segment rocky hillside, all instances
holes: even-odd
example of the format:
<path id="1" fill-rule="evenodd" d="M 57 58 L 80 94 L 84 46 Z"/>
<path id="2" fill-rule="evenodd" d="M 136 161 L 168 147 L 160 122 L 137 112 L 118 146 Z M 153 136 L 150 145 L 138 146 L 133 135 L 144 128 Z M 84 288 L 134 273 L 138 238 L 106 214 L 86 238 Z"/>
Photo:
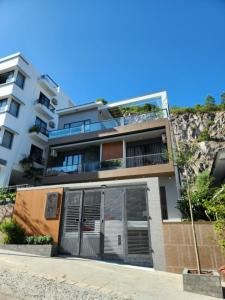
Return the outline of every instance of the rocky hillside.
<path id="1" fill-rule="evenodd" d="M 225 147 L 225 112 L 214 112 L 210 113 L 187 113 L 175 115 L 171 115 L 171 121 L 174 135 L 177 146 L 182 141 L 194 142 L 198 142 L 199 148 L 198 152 L 196 153 L 197 159 L 197 163 L 193 170 L 196 174 L 200 171 L 211 168 L 216 151 L 220 148 Z"/>

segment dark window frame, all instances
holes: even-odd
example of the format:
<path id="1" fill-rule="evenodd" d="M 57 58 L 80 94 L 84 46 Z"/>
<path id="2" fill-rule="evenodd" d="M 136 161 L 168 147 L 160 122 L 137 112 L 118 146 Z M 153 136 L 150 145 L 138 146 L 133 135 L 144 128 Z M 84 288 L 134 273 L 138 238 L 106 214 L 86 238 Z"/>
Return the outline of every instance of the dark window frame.
<path id="1" fill-rule="evenodd" d="M 168 220 L 168 207 L 167 202 L 166 187 L 164 186 L 160 186 L 160 200 L 161 208 L 162 220 Z"/>
<path id="2" fill-rule="evenodd" d="M 0 99 L 0 111 L 1 113 L 1 109 L 7 106 L 8 100 L 8 98 L 4 98 Z M 4 102 L 5 104 L 6 105 L 3 104 Z M 5 112 L 4 110 L 3 112 Z"/>
<path id="3" fill-rule="evenodd" d="M 12 99 L 10 103 L 10 106 L 8 112 L 13 116 L 17 118 L 18 118 L 20 110 L 20 102 L 19 104 L 16 100 Z M 12 110 L 12 103 L 16 103 L 14 104 L 18 106 L 16 108 L 16 112 L 14 115 L 14 112 Z"/>
<path id="4" fill-rule="evenodd" d="M 78 165 L 82 164 L 83 154 L 84 153 L 75 153 L 77 154 L 65 155 L 64 157 L 63 166 L 67 167 L 68 166 Z M 71 156 L 72 158 L 72 163 L 70 164 L 69 165 L 68 161 Z M 76 158 L 78 158 L 77 161 L 77 163 L 74 163 Z"/>
<path id="5" fill-rule="evenodd" d="M 40 163 L 40 165 L 43 161 L 43 158 L 44 150 L 33 144 L 31 144 L 30 151 L 30 156 L 34 162 Z"/>
<path id="6" fill-rule="evenodd" d="M 36 117 L 35 124 L 40 130 L 40 132 L 47 136 L 48 136 L 47 124 L 48 123 L 42 120 L 42 119 L 37 116 Z"/>
<path id="7" fill-rule="evenodd" d="M 15 72 L 15 70 L 10 70 L 12 71 L 8 71 L 0 74 L 0 85 L 10 83 L 12 83 L 14 78 Z M 6 79 L 5 82 L 1 82 L 1 76 L 5 76 Z M 12 76 L 8 76 L 11 74 L 12 74 Z M 9 79 L 11 80 L 8 80 Z"/>
<path id="8" fill-rule="evenodd" d="M 22 89 L 24 89 L 26 77 L 22 72 L 18 71 L 15 82 L 17 86 L 21 88 Z M 20 80 L 21 78 L 24 80 L 19 81 L 18 76 L 21 76 Z"/>
<path id="9" fill-rule="evenodd" d="M 13 142 L 14 138 L 14 134 L 11 132 L 7 130 L 5 130 L 3 134 L 2 141 L 1 145 L 6 148 L 8 149 L 12 149 Z M 5 135 L 6 134 L 10 135 L 10 140 L 8 145 L 4 140 L 5 136 Z"/>
<path id="10" fill-rule="evenodd" d="M 47 107 L 48 109 L 50 105 L 50 100 L 44 93 L 40 92 L 38 100 L 39 103 Z"/>
<path id="11" fill-rule="evenodd" d="M 84 128 L 89 125 L 91 124 L 91 120 L 89 119 L 84 120 L 75 122 L 73 122 L 64 124 L 64 129 L 66 129 L 78 127 L 82 128 L 83 125 L 84 127 Z M 71 126 L 75 124 L 78 124 L 74 126 Z"/>

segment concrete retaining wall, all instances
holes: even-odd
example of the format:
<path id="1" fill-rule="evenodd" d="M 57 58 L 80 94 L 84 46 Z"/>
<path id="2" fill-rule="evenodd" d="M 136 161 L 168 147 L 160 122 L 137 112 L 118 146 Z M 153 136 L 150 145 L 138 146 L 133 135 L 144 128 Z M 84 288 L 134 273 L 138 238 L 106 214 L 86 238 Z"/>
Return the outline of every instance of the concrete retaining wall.
<path id="1" fill-rule="evenodd" d="M 13 244 L 3 244 L 5 245 L 0 245 L 0 249 L 6 250 L 19 252 L 32 254 L 49 257 L 56 255 L 57 255 L 58 251 L 58 247 L 55 245 L 27 245 L 17 244 L 19 245 Z"/>

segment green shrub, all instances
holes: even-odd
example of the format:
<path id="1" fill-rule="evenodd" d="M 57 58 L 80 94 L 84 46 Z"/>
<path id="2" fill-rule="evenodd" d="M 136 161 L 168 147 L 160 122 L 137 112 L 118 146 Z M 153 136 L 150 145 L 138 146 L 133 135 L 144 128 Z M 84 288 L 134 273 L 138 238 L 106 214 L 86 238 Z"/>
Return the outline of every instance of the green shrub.
<path id="1" fill-rule="evenodd" d="M 29 133 L 35 132 L 39 133 L 40 131 L 40 127 L 36 125 L 34 125 L 29 129 Z"/>
<path id="2" fill-rule="evenodd" d="M 5 219 L 1 225 L 0 226 L 0 230 L 3 234 L 3 243 L 6 244 L 23 244 L 25 240 L 25 229 L 18 224 L 15 220 L 11 219 Z"/>
<path id="3" fill-rule="evenodd" d="M 210 120 L 208 123 L 208 127 L 213 126 L 214 125 L 214 121 Z"/>
<path id="4" fill-rule="evenodd" d="M 112 159 L 114 160 L 102 161 L 101 163 L 101 167 L 104 168 L 112 168 L 121 167 L 122 163 L 121 160 L 117 159 Z"/>
<path id="5" fill-rule="evenodd" d="M 14 203 L 16 198 L 16 193 L 14 192 L 7 191 L 7 190 L 3 188 L 1 189 L 0 190 L 0 204 Z"/>
<path id="6" fill-rule="evenodd" d="M 193 107 L 182 107 L 174 106 L 170 108 L 170 109 L 171 114 L 177 115 L 181 114 L 190 113 L 213 113 L 219 111 L 225 111 L 225 104 L 208 104 L 202 105 L 198 104 Z"/>
<path id="7" fill-rule="evenodd" d="M 25 243 L 30 244 L 38 245 L 51 244 L 53 240 L 51 236 L 45 235 L 47 236 L 27 236 L 25 240 Z"/>
<path id="8" fill-rule="evenodd" d="M 103 98 L 98 98 L 97 97 L 96 102 L 100 102 L 104 104 L 105 105 L 109 102 Z"/>
<path id="9" fill-rule="evenodd" d="M 199 135 L 197 139 L 198 142 L 209 141 L 211 140 L 210 133 L 209 135 L 208 129 L 204 129 Z"/>

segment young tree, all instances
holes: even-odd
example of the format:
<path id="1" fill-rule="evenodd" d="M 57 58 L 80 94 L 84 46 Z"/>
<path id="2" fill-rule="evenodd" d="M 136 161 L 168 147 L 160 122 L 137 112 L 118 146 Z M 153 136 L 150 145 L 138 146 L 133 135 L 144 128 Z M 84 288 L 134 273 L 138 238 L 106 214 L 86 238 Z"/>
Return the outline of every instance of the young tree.
<path id="1" fill-rule="evenodd" d="M 197 159 L 196 155 L 198 150 L 198 148 L 197 144 L 193 143 L 181 142 L 180 144 L 179 142 L 177 149 L 174 154 L 173 159 L 178 168 L 182 171 L 184 176 L 186 180 L 186 187 L 185 185 L 186 190 L 189 207 L 191 222 L 193 239 L 194 243 L 195 254 L 196 258 L 197 270 L 200 275 L 201 272 L 200 262 L 199 255 L 198 246 L 197 242 L 195 225 L 194 221 L 192 199 L 191 188 L 194 182 L 195 177 L 192 171 L 192 167 L 195 166 Z"/>
<path id="2" fill-rule="evenodd" d="M 220 96 L 221 100 L 221 104 L 224 105 L 225 105 L 225 92 L 223 92 Z"/>
<path id="3" fill-rule="evenodd" d="M 213 216 L 215 220 L 214 227 L 218 237 L 219 237 L 219 241 L 218 242 L 225 254 L 225 185 L 223 185 L 215 194 L 210 200 L 210 201 L 205 202 L 205 205 L 207 212 Z"/>
<path id="4" fill-rule="evenodd" d="M 213 97 L 214 96 L 208 95 L 205 100 L 205 105 L 209 107 L 214 107 L 216 104 L 215 98 Z"/>

